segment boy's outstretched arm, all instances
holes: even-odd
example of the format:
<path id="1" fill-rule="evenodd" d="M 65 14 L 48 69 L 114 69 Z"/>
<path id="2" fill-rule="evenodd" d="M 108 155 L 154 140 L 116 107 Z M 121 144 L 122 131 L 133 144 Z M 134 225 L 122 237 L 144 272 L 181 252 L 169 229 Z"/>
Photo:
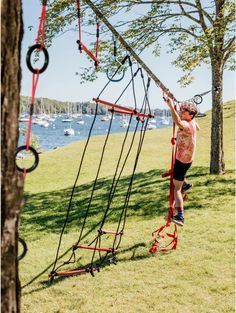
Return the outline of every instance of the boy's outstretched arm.
<path id="1" fill-rule="evenodd" d="M 184 130 L 185 128 L 186 130 L 186 127 L 182 122 L 180 117 L 175 109 L 173 105 L 173 101 L 169 98 L 167 98 L 166 101 L 167 105 L 169 106 L 173 121 L 176 123 L 179 128 Z"/>

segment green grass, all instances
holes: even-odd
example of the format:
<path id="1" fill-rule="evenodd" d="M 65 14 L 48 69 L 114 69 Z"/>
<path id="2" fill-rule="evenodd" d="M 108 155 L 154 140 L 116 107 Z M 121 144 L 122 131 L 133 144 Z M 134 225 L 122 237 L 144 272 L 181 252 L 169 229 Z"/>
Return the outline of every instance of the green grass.
<path id="1" fill-rule="evenodd" d="M 125 231 L 117 256 L 118 260 L 117 265 L 106 265 L 93 278 L 90 274 L 56 279 L 50 284 L 47 277 L 52 267 L 60 234 L 64 221 L 72 186 L 75 179 L 84 143 L 79 142 L 40 155 L 39 167 L 32 173 L 27 175 L 25 187 L 26 202 L 22 212 L 20 234 L 27 242 L 29 249 L 27 255 L 20 263 L 20 274 L 22 286 L 22 313 L 41 313 L 124 313 L 163 312 L 200 313 L 234 312 L 234 182 L 235 147 L 234 140 L 234 101 L 224 105 L 224 144 L 226 168 L 226 174 L 222 176 L 209 175 L 210 149 L 210 111 L 205 118 L 199 120 L 201 130 L 198 135 L 198 147 L 195 161 L 187 177 L 194 185 L 185 203 L 186 213 L 186 226 L 178 230 L 179 242 L 175 253 L 150 255 L 148 249 L 152 231 L 165 223 L 163 218 L 168 209 L 168 179 L 161 179 L 161 173 L 169 169 L 171 153 L 171 128 L 147 132 L 136 172 L 128 210 Z M 99 136 L 92 139 L 75 193 L 75 199 L 71 209 L 69 221 L 63 239 L 61 251 L 63 261 L 67 260 L 71 252 L 70 248 L 78 238 L 83 216 L 87 207 L 92 186 L 99 160 L 104 137 Z M 120 147 L 124 134 L 111 135 L 107 147 L 82 242 L 87 243 L 95 237 L 104 211 Z M 132 170 L 134 151 L 129 159 L 117 188 L 111 210 L 104 228 L 115 229 L 125 196 Z M 77 267 L 89 264 L 92 252 L 80 251 L 77 255 Z M 103 243 L 108 247 L 111 243 L 111 237 L 105 236 Z"/>

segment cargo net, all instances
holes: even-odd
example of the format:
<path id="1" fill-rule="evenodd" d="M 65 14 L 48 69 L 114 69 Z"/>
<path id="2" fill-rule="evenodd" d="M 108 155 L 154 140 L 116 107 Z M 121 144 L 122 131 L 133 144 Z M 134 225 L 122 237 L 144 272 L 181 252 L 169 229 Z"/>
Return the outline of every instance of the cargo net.
<path id="1" fill-rule="evenodd" d="M 129 73 L 128 82 L 120 95 L 114 103 L 100 98 L 104 92 L 108 87 L 112 80 L 108 81 L 98 96 L 94 100 L 96 104 L 95 113 L 84 148 L 80 162 L 76 178 L 72 189 L 64 223 L 60 236 L 56 253 L 56 257 L 52 270 L 49 275 L 51 282 L 55 277 L 75 275 L 85 273 L 89 273 L 94 276 L 94 272 L 99 272 L 101 268 L 108 264 L 116 264 L 117 260 L 116 254 L 123 238 L 126 221 L 129 202 L 131 194 L 135 171 L 137 166 L 143 143 L 148 123 L 150 118 L 154 117 L 151 113 L 148 97 L 148 91 L 150 84 L 150 77 L 144 78 L 142 69 L 132 62 L 129 56 L 126 56 L 122 62 L 122 66 L 127 63 L 127 70 Z M 86 191 L 79 184 L 80 178 L 88 148 L 92 143 L 90 139 L 93 131 L 95 122 L 98 117 L 98 107 L 102 105 L 109 109 L 110 115 L 109 124 L 103 145 L 100 152 L 100 159 L 95 173 L 95 177 L 90 186 L 91 191 Z M 117 152 L 113 175 L 108 187 L 105 183 L 105 179 L 101 177 L 101 169 L 102 165 L 106 167 L 105 158 L 107 151 L 108 141 L 114 145 Z M 112 131 L 113 121 L 115 114 L 128 117 L 128 121 L 124 135 L 121 141 L 115 142 L 116 136 L 109 137 Z M 76 215 L 79 230 L 78 237 L 70 248 L 65 252 L 61 252 L 68 244 L 69 233 L 66 228 L 75 217 Z M 125 106 L 121 104 L 122 98 L 129 88 L 132 95 L 132 102 Z M 142 86 L 144 92 L 138 106 L 136 92 L 136 87 L 137 79 Z M 127 166 L 128 161 L 128 170 L 131 174 L 127 178 L 122 178 L 122 174 Z M 105 195 L 97 195 L 98 190 L 100 192 L 106 191 Z M 134 130 L 130 131 L 131 121 L 134 126 Z M 99 202 L 98 198 L 102 198 L 103 203 Z M 113 155 L 109 155 L 108 158 L 113 158 Z M 68 259 L 61 261 L 62 257 Z M 81 200 L 84 195 L 85 201 Z"/>

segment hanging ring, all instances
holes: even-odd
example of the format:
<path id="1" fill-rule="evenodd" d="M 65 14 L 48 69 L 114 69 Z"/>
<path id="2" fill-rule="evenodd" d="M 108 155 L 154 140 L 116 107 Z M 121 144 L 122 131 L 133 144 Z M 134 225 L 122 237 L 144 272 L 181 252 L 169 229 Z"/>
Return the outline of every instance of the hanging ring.
<path id="1" fill-rule="evenodd" d="M 37 74 L 39 71 L 39 73 L 43 73 L 46 69 L 49 63 L 49 55 L 47 49 L 43 46 L 42 48 L 41 44 L 36 44 L 32 46 L 31 46 L 28 51 L 26 57 L 26 63 L 28 68 L 32 73 Z M 35 49 L 40 50 L 44 53 L 45 60 L 43 66 L 38 70 L 39 69 L 34 69 L 31 63 L 31 54 L 32 54 L 34 50 L 37 50 Z"/>
<path id="2" fill-rule="evenodd" d="M 123 64 L 117 61 L 117 62 L 119 65 L 118 67 L 114 67 L 114 66 L 110 68 L 107 68 L 106 73 L 106 75 L 109 81 L 114 82 L 119 82 L 124 78 L 125 74 L 125 68 L 121 69 L 122 71 L 122 72 L 119 77 L 115 78 L 113 78 L 117 75 L 119 67 L 123 67 Z"/>
<path id="3" fill-rule="evenodd" d="M 28 148 L 28 150 L 26 145 L 25 145 L 18 147 L 16 150 L 15 154 L 15 158 L 17 158 L 17 156 L 20 152 L 25 150 L 30 151 L 33 153 L 34 157 L 34 162 L 32 166 L 28 168 L 26 168 L 26 173 L 32 172 L 38 165 L 39 161 L 39 157 L 37 152 L 33 147 L 29 146 Z M 18 171 L 23 172 L 24 172 L 25 169 L 20 167 L 16 164 L 16 167 Z"/>
<path id="4" fill-rule="evenodd" d="M 25 256 L 28 250 L 26 242 L 22 239 L 23 238 L 18 237 L 18 241 L 21 245 L 23 249 L 23 252 L 19 255 L 18 255 L 17 259 L 18 261 L 23 259 Z"/>
<path id="5" fill-rule="evenodd" d="M 201 104 L 203 100 L 203 99 L 201 95 L 195 95 L 193 98 L 194 103 L 197 105 Z"/>

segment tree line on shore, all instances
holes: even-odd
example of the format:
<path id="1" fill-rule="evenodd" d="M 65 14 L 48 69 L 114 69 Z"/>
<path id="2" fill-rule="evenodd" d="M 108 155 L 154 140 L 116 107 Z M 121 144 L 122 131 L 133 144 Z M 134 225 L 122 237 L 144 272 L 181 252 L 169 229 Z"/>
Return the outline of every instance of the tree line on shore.
<path id="1" fill-rule="evenodd" d="M 95 102 L 86 101 L 80 102 L 62 101 L 39 97 L 41 98 L 35 98 L 34 107 L 34 114 L 66 114 L 70 115 L 77 114 L 95 114 L 96 106 Z M 28 113 L 30 109 L 29 108 L 31 97 L 25 96 L 20 96 L 20 113 L 23 114 Z M 169 110 L 156 108 L 152 110 L 152 114 L 159 116 L 163 115 L 163 113 L 169 115 Z M 98 104 L 98 108 L 97 115 L 105 115 L 107 112 L 107 106 L 100 104 Z"/>

